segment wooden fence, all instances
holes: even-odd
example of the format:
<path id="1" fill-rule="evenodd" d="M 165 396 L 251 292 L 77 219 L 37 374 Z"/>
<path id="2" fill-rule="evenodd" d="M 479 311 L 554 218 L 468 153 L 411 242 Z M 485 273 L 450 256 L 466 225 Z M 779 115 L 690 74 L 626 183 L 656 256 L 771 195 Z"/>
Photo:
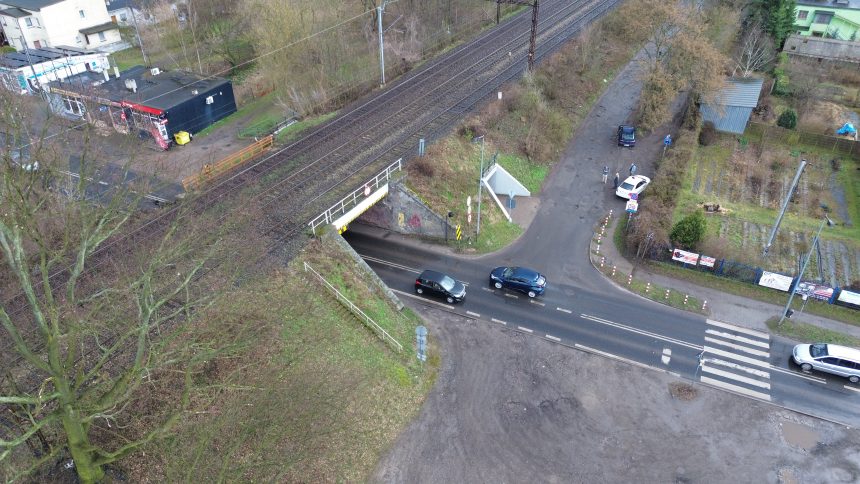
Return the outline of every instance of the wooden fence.
<path id="1" fill-rule="evenodd" d="M 860 142 L 846 138 L 799 131 L 758 123 L 750 122 L 745 134 L 751 140 L 758 141 L 765 146 L 769 142 L 778 142 L 793 145 L 802 145 L 818 147 L 833 152 L 860 159 Z"/>
<path id="2" fill-rule="evenodd" d="M 244 164 L 258 157 L 269 149 L 273 145 L 274 135 L 269 135 L 215 163 L 203 165 L 200 173 L 186 177 L 182 181 L 182 185 L 186 191 L 190 191 L 198 189 L 223 175 Z"/>

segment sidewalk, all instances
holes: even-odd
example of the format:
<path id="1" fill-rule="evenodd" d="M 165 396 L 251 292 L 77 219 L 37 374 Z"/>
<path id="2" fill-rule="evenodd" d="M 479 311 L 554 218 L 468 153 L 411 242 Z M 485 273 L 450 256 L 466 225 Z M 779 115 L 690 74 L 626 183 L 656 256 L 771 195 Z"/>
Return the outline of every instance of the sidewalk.
<path id="1" fill-rule="evenodd" d="M 753 329 L 769 332 L 765 322 L 769 319 L 780 314 L 785 306 L 777 305 L 726 293 L 686 281 L 674 279 L 658 274 L 651 273 L 640 265 L 634 264 L 622 256 L 612 239 L 617 224 L 622 214 L 613 214 L 611 222 L 607 228 L 606 235 L 600 247 L 600 255 L 606 258 L 606 265 L 616 266 L 619 271 L 626 274 L 632 273 L 635 279 L 644 281 L 687 294 L 706 301 L 710 310 L 709 318 Z M 806 313 L 795 313 L 791 321 L 806 323 L 860 338 L 860 327 Z"/>

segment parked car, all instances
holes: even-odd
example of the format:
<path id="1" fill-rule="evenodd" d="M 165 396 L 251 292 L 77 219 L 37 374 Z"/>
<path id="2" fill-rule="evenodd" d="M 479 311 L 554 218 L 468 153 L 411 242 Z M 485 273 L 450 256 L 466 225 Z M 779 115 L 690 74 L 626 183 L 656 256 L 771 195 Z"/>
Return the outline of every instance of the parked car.
<path id="1" fill-rule="evenodd" d="M 845 377 L 852 383 L 860 383 L 860 350 L 843 346 L 821 343 L 823 344 L 801 344 L 794 347 L 792 354 L 793 360 L 800 366 L 802 370 L 807 372 L 813 369 Z"/>
<path id="2" fill-rule="evenodd" d="M 544 293 L 547 283 L 545 276 L 534 270 L 522 267 L 496 267 L 490 274 L 490 284 L 497 289 L 507 288 L 522 292 L 533 298 Z"/>
<path id="3" fill-rule="evenodd" d="M 618 127 L 617 136 L 618 146 L 629 147 L 635 147 L 635 127 L 627 125 L 621 125 Z"/>
<path id="4" fill-rule="evenodd" d="M 463 301 L 466 294 L 466 289 L 464 284 L 443 273 L 431 270 L 424 270 L 418 277 L 415 282 L 415 291 L 419 294 L 426 294 L 443 298 L 450 304 Z"/>
<path id="5" fill-rule="evenodd" d="M 616 195 L 623 198 L 631 199 L 631 194 L 636 194 L 637 198 L 647 186 L 650 182 L 650 178 L 642 175 L 633 175 L 626 178 L 619 186 L 616 190 Z"/>

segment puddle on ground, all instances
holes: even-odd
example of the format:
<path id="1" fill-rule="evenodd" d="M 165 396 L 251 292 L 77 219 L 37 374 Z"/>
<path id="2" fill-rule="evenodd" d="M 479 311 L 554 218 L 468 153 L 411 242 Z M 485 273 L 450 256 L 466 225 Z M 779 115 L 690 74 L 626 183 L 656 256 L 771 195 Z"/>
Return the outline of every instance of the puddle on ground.
<path id="1" fill-rule="evenodd" d="M 785 441 L 792 445 L 808 450 L 813 449 L 817 444 L 819 440 L 819 434 L 809 426 L 788 421 L 784 421 L 781 425 Z"/>

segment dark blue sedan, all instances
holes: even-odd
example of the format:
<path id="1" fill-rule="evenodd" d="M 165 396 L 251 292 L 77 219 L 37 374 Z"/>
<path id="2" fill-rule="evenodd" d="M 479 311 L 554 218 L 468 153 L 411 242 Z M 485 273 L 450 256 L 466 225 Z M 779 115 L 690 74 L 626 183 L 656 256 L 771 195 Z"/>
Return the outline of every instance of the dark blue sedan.
<path id="1" fill-rule="evenodd" d="M 544 293 L 546 286 L 546 278 L 541 274 L 531 269 L 522 267 L 497 267 L 490 273 L 490 284 L 497 289 L 507 288 L 522 292 L 533 298 Z"/>

